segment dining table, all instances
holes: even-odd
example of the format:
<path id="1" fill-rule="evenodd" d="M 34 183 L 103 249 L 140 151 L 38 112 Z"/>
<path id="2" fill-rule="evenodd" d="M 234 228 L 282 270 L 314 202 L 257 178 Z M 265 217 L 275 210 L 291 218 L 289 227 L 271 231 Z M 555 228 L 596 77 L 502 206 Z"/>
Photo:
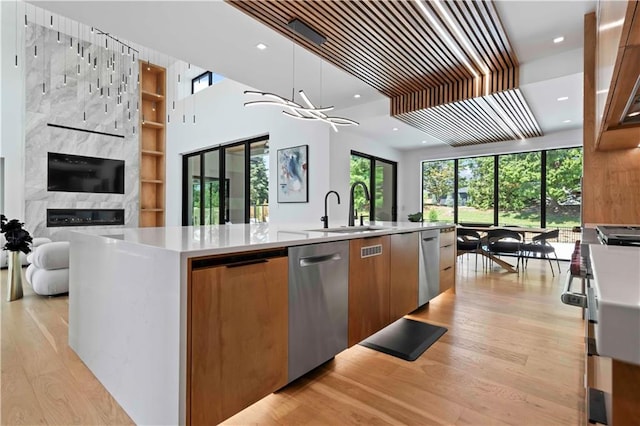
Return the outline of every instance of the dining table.
<path id="1" fill-rule="evenodd" d="M 520 226 L 476 226 L 458 225 L 456 229 L 463 229 L 475 231 L 481 234 L 481 240 L 486 242 L 486 232 L 490 230 L 503 229 L 517 232 L 523 235 L 523 240 L 526 240 L 526 234 L 542 234 L 553 230 L 549 228 L 522 227 Z M 518 269 L 510 263 L 496 256 L 484 248 L 484 244 L 480 244 L 480 249 L 478 253 L 484 256 L 499 265 L 507 271 L 513 273 L 517 273 Z"/>

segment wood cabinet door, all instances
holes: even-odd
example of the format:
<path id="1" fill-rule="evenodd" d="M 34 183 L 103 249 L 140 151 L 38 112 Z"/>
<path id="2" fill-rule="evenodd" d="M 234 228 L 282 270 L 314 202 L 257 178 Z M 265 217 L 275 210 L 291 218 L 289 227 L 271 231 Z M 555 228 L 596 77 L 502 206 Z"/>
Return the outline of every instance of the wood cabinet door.
<path id="1" fill-rule="evenodd" d="M 455 286 L 455 273 L 456 251 L 456 234 L 454 230 L 453 232 L 445 232 L 440 234 L 440 293 L 441 293 Z"/>
<path id="2" fill-rule="evenodd" d="M 288 329 L 288 263 L 286 257 L 276 257 L 256 263 L 240 266 L 224 266 L 209 267 L 192 271 L 190 287 L 190 334 L 190 354 L 187 409 L 191 411 L 187 419 L 191 425 L 209 425 L 218 423 L 286 384 L 287 380 Z"/>
<path id="3" fill-rule="evenodd" d="M 390 322 L 392 322 L 415 310 L 418 306 L 418 294 L 419 252 L 420 236 L 418 232 L 411 232 L 413 233 L 395 234 L 390 236 Z"/>
<path id="4" fill-rule="evenodd" d="M 390 240 L 389 235 L 385 236 L 350 240 L 349 292 L 349 319 L 348 336 L 349 346 L 356 344 L 389 324 L 389 257 Z"/>

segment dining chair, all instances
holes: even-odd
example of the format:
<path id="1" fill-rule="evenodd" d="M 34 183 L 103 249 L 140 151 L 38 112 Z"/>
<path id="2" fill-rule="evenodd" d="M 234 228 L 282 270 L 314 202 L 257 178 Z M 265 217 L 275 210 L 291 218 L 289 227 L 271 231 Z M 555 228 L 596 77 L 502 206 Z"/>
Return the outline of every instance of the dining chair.
<path id="1" fill-rule="evenodd" d="M 477 267 L 478 254 L 482 249 L 482 242 L 480 234 L 477 231 L 465 229 L 457 229 L 457 251 L 458 255 L 462 255 L 470 253 L 475 253 L 476 257 L 476 271 Z"/>
<path id="2" fill-rule="evenodd" d="M 526 256 L 526 260 L 525 269 L 528 264 L 528 259 L 534 255 L 539 254 L 541 259 L 548 259 L 552 272 L 552 276 L 555 276 L 552 263 L 552 259 L 549 255 L 553 253 L 558 266 L 558 270 L 560 274 L 560 266 L 555 247 L 549 243 L 549 239 L 557 239 L 559 236 L 559 229 L 550 231 L 534 236 L 529 243 L 525 243 L 522 248 L 522 249 Z"/>
<path id="3" fill-rule="evenodd" d="M 519 271 L 519 267 L 522 256 L 522 247 L 524 240 L 523 235 L 513 230 L 505 229 L 492 229 L 487 231 L 486 241 L 486 245 L 485 249 L 492 255 L 499 255 L 504 254 L 515 255 L 517 258 L 517 262 L 516 271 Z"/>

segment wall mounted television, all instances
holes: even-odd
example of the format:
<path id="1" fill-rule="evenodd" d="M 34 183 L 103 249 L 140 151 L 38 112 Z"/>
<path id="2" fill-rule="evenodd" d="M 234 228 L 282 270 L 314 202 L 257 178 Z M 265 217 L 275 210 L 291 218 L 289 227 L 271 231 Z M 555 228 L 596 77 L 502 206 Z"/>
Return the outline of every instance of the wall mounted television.
<path id="1" fill-rule="evenodd" d="M 48 191 L 73 192 L 106 193 L 124 194 L 124 171 L 125 161 L 110 159 L 48 152 L 48 164 L 47 185 Z"/>

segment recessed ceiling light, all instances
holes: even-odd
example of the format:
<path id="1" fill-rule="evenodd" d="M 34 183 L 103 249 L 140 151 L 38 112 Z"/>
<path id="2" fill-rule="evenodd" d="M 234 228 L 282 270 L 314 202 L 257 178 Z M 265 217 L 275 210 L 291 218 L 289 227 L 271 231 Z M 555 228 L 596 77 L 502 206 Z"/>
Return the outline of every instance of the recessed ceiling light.
<path id="1" fill-rule="evenodd" d="M 256 46 L 257 49 L 261 50 L 265 50 L 267 47 L 267 45 L 263 43 L 258 43 Z"/>
<path id="2" fill-rule="evenodd" d="M 557 101 L 563 101 L 568 100 L 568 97 L 566 96 L 561 97 L 557 98 Z"/>
<path id="3" fill-rule="evenodd" d="M 601 32 L 614 28 L 618 27 L 623 25 L 624 21 L 624 17 L 623 19 L 621 19 L 604 24 L 600 25 L 599 27 L 599 31 Z"/>
<path id="4" fill-rule="evenodd" d="M 560 43 L 564 41 L 564 37 L 562 36 L 558 37 L 557 37 L 553 39 L 553 42 L 557 44 L 558 43 Z"/>
<path id="5" fill-rule="evenodd" d="M 425 140 L 424 140 L 420 143 L 425 144 L 428 142 Z"/>
<path id="6" fill-rule="evenodd" d="M 570 120 L 564 120 L 563 123 L 569 123 L 572 121 Z"/>
<path id="7" fill-rule="evenodd" d="M 399 128 L 395 127 L 391 130 L 396 131 L 398 131 L 398 129 Z"/>
<path id="8" fill-rule="evenodd" d="M 355 99 L 358 99 L 362 96 L 360 94 L 356 94 L 353 96 Z"/>

